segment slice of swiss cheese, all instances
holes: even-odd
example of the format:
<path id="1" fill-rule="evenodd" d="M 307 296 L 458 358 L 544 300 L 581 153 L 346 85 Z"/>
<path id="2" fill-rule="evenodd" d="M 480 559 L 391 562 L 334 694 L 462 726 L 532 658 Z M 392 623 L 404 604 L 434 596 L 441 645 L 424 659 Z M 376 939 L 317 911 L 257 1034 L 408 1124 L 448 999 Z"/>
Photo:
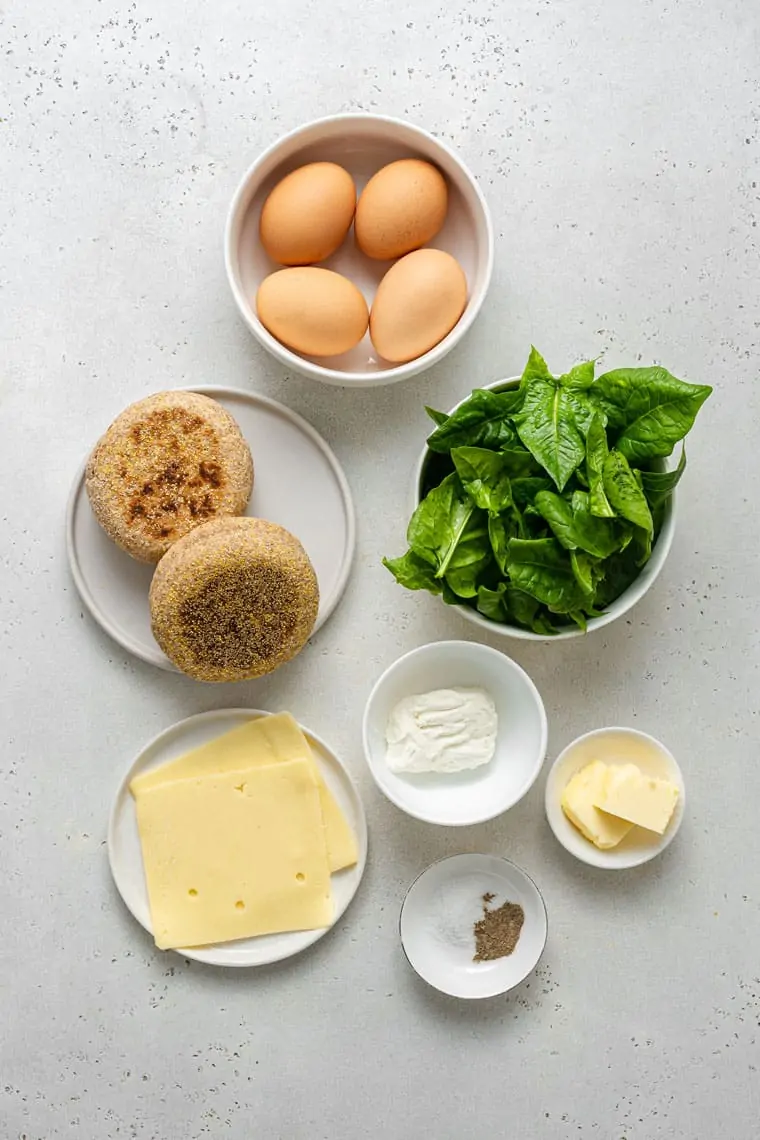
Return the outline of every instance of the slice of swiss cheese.
<path id="1" fill-rule="evenodd" d="M 165 783 L 211 772 L 222 773 L 250 766 L 264 766 L 299 759 L 307 761 L 312 768 L 319 792 L 322 810 L 330 871 L 336 872 L 357 862 L 357 849 L 355 837 L 332 794 L 325 784 L 306 738 L 291 714 L 281 713 L 252 720 L 190 752 L 153 770 L 137 775 L 130 784 L 130 789 L 136 800 L 148 789 Z"/>
<path id="2" fill-rule="evenodd" d="M 136 797 L 136 811 L 156 945 L 163 949 L 199 946 L 272 933 L 327 927 L 331 924 L 334 914 L 320 798 L 311 763 L 301 758 L 266 766 L 254 765 L 238 770 L 228 769 L 152 785 Z"/>

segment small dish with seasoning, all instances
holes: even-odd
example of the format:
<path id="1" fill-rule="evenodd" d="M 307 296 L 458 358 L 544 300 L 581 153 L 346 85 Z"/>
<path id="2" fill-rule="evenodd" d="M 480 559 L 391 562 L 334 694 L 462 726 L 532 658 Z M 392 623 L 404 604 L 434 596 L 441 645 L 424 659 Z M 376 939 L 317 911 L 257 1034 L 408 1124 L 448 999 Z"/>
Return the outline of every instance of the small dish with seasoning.
<path id="1" fill-rule="evenodd" d="M 427 644 L 401 657 L 382 674 L 370 694 L 363 717 L 363 742 L 367 763 L 378 787 L 397 807 L 417 819 L 444 826 L 472 825 L 495 817 L 514 806 L 526 794 L 540 772 L 547 746 L 547 721 L 542 699 L 530 677 L 514 661 L 490 646 L 464 641 L 446 641 Z"/>
<path id="2" fill-rule="evenodd" d="M 591 731 L 572 742 L 562 751 L 550 769 L 545 790 L 545 806 L 548 822 L 556 838 L 567 851 L 581 861 L 597 868 L 619 870 L 639 866 L 660 854 L 676 836 L 684 816 L 685 786 L 679 765 L 665 745 L 646 733 L 627 727 L 608 727 Z M 614 774 L 614 799 L 609 799 L 610 785 L 593 769 L 605 769 L 607 777 Z"/>
<path id="3" fill-rule="evenodd" d="M 401 907 L 399 929 L 402 947 L 410 965 L 425 982 L 449 996 L 465 999 L 492 997 L 506 993 L 523 981 L 536 968 L 546 945 L 548 930 L 546 906 L 537 885 L 525 871 L 504 857 L 485 854 L 458 854 L 433 863 L 412 882 Z"/>

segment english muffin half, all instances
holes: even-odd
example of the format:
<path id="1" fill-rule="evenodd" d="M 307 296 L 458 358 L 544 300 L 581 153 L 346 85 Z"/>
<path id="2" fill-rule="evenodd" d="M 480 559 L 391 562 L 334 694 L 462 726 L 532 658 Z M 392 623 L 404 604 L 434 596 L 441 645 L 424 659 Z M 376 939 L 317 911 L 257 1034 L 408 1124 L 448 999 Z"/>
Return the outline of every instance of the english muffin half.
<path id="1" fill-rule="evenodd" d="M 253 464 L 250 450 L 235 420 L 218 402 L 203 395 L 185 391 L 164 391 L 132 404 L 117 417 L 94 448 L 86 468 L 86 490 L 97 521 L 116 544 L 140 562 L 158 562 L 172 544 L 199 525 L 215 518 L 240 515 L 246 508 L 253 488 Z"/>
<path id="2" fill-rule="evenodd" d="M 318 614 L 319 590 L 314 568 L 299 541 L 283 527 L 265 520 L 243 517 L 219 519 L 202 525 L 174 544 L 156 568 L 149 593 L 153 634 L 161 648 L 181 671 L 201 681 L 222 682 L 245 680 L 268 674 L 298 654 L 312 632 Z"/>

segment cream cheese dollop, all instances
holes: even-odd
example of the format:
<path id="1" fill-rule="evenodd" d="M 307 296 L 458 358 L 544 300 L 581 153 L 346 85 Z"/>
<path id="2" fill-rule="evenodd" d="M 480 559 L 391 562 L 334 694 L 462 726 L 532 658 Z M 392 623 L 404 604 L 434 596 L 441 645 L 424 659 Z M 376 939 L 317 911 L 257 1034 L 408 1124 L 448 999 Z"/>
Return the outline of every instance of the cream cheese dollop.
<path id="1" fill-rule="evenodd" d="M 396 773 L 451 773 L 478 768 L 491 760 L 495 751 L 498 720 L 495 704 L 489 693 L 480 688 L 449 688 L 403 697 L 391 711 L 386 728 L 386 762 L 390 770 Z"/>

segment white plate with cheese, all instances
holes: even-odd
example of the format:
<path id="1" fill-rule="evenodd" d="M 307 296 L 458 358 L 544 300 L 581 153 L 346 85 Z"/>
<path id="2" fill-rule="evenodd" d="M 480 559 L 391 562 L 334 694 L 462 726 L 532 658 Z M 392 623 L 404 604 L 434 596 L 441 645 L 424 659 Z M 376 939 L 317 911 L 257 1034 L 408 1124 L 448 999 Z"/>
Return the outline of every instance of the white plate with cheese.
<path id="1" fill-rule="evenodd" d="M 355 548 L 355 514 L 349 485 L 335 454 L 312 426 L 289 408 L 257 393 L 217 386 L 201 386 L 188 389 L 218 401 L 235 419 L 252 452 L 255 473 L 253 492 L 245 514 L 269 520 L 286 528 L 300 540 L 314 567 L 321 592 L 315 633 L 324 625 L 340 601 L 348 580 Z M 70 569 L 81 598 L 95 621 L 123 648 L 148 663 L 173 672 L 177 669 L 159 647 L 152 633 L 148 594 L 155 566 L 137 562 L 110 540 L 94 517 L 85 488 L 85 462 L 77 473 L 67 507 L 66 534 Z"/>
<path id="2" fill-rule="evenodd" d="M 211 965 L 238 967 L 269 964 L 299 953 L 325 935 L 344 913 L 361 882 L 367 855 L 366 821 L 359 794 L 342 763 L 318 736 L 291 721 L 305 735 L 316 771 L 310 795 L 317 796 L 320 809 L 329 806 L 333 815 L 319 814 L 330 849 L 329 826 L 339 821 L 349 828 L 345 835 L 337 833 L 327 873 L 322 866 L 321 882 L 331 896 L 329 925 L 240 938 L 234 934 L 235 922 L 252 919 L 253 909 L 246 910 L 248 869 L 238 861 L 231 866 L 229 851 L 234 849 L 236 826 L 243 827 L 247 865 L 263 867 L 273 860 L 271 843 L 280 843 L 286 861 L 298 859 L 287 872 L 291 893 L 312 892 L 311 922 L 320 921 L 319 867 L 304 838 L 303 803 L 297 803 L 283 815 L 278 797 L 282 775 L 300 763 L 291 753 L 261 761 L 259 772 L 250 772 L 234 787 L 242 763 L 231 745 L 214 745 L 214 771 L 202 773 L 206 783 L 200 788 L 198 761 L 205 764 L 210 754 L 207 745 L 228 738 L 239 752 L 249 726 L 266 718 L 268 726 L 283 718 L 259 710 L 233 709 L 201 713 L 164 730 L 142 750 L 120 783 L 111 812 L 108 833 L 108 856 L 115 884 L 130 913 L 155 938 L 146 874 L 150 873 L 156 891 L 156 865 L 146 868 L 132 784 L 142 796 L 141 827 L 158 822 L 156 841 L 165 846 L 178 836 L 177 857 L 182 859 L 183 843 L 192 853 L 198 873 L 177 903 L 180 922 L 210 921 L 225 926 L 224 942 L 187 947 L 169 946 L 188 958 Z M 206 851 L 203 831 L 213 836 L 215 823 L 206 824 L 230 789 L 237 807 L 250 813 L 218 821 L 217 840 Z M 341 865 L 340 843 L 355 843 L 353 864 L 329 874 L 330 868 Z M 263 819 L 251 819 L 250 808 L 253 801 L 271 803 Z M 170 804 L 165 799 L 167 785 L 180 784 L 181 799 Z M 172 818 L 180 803 L 185 814 L 179 824 Z M 178 769 L 178 759 L 195 763 L 195 767 Z M 288 849 L 288 828 L 293 829 L 293 855 Z M 258 908 L 262 914 L 275 903 L 265 900 Z M 282 884 L 272 868 L 270 881 L 279 888 Z M 170 849 L 163 862 L 171 863 L 176 856 Z M 210 787 L 206 778 L 221 773 Z M 281 780 L 275 789 L 270 784 L 275 775 Z M 269 783 L 253 783 L 252 776 Z M 173 775 L 165 775 L 171 763 Z"/>
<path id="3" fill-rule="evenodd" d="M 580 860 L 592 866 L 608 869 L 623 869 L 638 866 L 659 855 L 675 838 L 683 819 L 685 804 L 685 785 L 679 765 L 668 749 L 652 736 L 638 730 L 622 727 L 608 727 L 589 732 L 568 745 L 559 756 L 549 772 L 545 793 L 546 815 L 554 835 L 566 850 Z M 663 833 L 640 826 L 632 826 L 607 812 L 599 812 L 592 801 L 578 806 L 590 834 L 596 834 L 597 841 L 616 844 L 602 850 L 569 820 L 562 807 L 563 794 L 574 777 L 599 761 L 618 775 L 625 766 L 634 765 L 643 777 L 666 782 L 677 790 L 675 806 Z M 636 787 L 620 787 L 615 802 L 607 805 L 630 816 L 666 810 L 661 804 L 639 804 Z M 622 800 L 631 796 L 633 811 L 627 810 Z M 653 814 L 652 824 L 659 822 Z"/>

